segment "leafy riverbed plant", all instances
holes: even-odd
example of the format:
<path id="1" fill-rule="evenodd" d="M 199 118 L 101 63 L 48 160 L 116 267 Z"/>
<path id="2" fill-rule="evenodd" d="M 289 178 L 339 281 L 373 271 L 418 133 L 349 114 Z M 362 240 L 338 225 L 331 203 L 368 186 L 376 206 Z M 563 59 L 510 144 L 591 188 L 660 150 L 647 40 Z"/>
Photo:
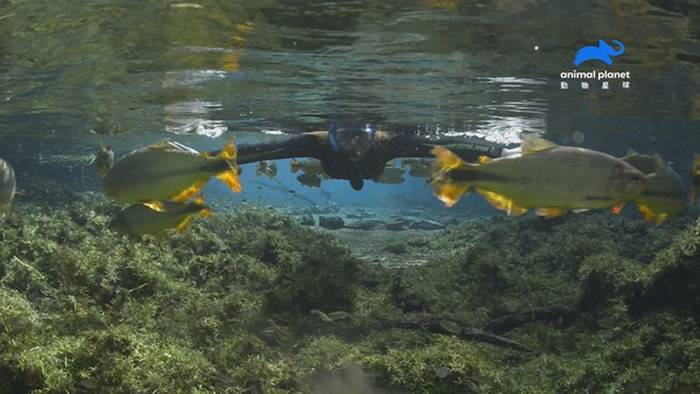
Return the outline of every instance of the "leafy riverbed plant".
<path id="1" fill-rule="evenodd" d="M 288 392 L 463 393 L 467 392 L 692 391 L 700 386 L 700 341 L 697 328 L 700 224 L 689 221 L 654 228 L 634 220 L 597 214 L 573 216 L 547 221 L 536 218 L 500 218 L 450 227 L 441 233 L 427 233 L 423 248 L 449 252 L 422 266 L 388 268 L 363 262 L 329 234 L 298 225 L 293 219 L 268 209 L 249 207 L 197 223 L 187 234 L 135 239 L 115 234 L 108 225 L 115 208 L 98 198 L 78 198 L 58 210 L 21 203 L 0 227 L 0 392 L 233 392 L 284 393 Z"/>

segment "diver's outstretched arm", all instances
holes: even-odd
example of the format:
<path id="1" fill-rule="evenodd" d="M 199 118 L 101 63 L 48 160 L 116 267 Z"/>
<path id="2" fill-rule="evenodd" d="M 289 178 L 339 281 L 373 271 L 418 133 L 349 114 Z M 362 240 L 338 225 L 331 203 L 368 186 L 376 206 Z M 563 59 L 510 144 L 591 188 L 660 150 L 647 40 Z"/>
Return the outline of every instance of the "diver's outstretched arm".
<path id="1" fill-rule="evenodd" d="M 279 141 L 267 142 L 256 144 L 242 144 L 237 147 L 237 164 L 244 164 L 254 162 L 302 157 L 322 158 L 328 148 L 327 141 L 327 137 L 322 133 L 313 132 L 289 137 Z M 209 152 L 210 155 L 216 155 L 219 151 Z"/>
<path id="2" fill-rule="evenodd" d="M 450 137 L 442 136 L 438 139 L 424 136 L 408 135 L 394 135 L 385 146 L 385 150 L 384 154 L 388 161 L 399 158 L 410 158 L 433 157 L 431 150 L 437 146 L 443 146 L 456 154 L 466 161 L 476 161 L 481 156 L 485 156 L 494 158 L 502 156 L 504 146 L 500 144 L 488 141 L 482 138 L 466 136 L 460 137 Z"/>

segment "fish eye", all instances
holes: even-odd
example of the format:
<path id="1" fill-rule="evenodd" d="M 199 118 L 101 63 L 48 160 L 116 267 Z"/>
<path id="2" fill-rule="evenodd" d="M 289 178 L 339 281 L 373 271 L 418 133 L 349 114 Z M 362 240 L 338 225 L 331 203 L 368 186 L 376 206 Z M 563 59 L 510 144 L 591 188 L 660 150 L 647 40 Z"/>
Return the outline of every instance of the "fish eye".
<path id="1" fill-rule="evenodd" d="M 641 182 L 643 178 L 641 175 L 637 174 L 630 174 L 628 177 L 629 180 L 633 182 Z"/>

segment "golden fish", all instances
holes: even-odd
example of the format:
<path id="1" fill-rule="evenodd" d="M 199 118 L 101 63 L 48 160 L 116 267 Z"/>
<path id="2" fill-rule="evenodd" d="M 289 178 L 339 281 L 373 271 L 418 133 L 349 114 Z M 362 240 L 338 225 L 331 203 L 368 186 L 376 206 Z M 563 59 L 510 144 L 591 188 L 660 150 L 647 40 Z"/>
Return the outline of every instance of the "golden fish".
<path id="1" fill-rule="evenodd" d="M 327 176 L 323 172 L 320 161 L 313 159 L 303 161 L 299 161 L 293 158 L 290 163 L 290 169 L 292 173 L 302 172 L 303 173 L 296 178 L 300 183 L 311 188 L 317 187 L 316 188 L 320 187 L 322 179 L 327 179 Z"/>
<path id="2" fill-rule="evenodd" d="M 321 164 L 319 160 L 311 159 L 303 161 L 299 161 L 293 158 L 290 162 L 290 169 L 292 173 L 295 173 L 301 171 L 305 173 L 313 173 L 315 174 L 322 173 L 322 169 Z"/>
<path id="3" fill-rule="evenodd" d="M 321 184 L 321 177 L 319 174 L 315 173 L 303 173 L 297 177 L 297 180 L 302 184 L 309 187 L 314 188 L 314 187 L 319 188 Z"/>
<path id="4" fill-rule="evenodd" d="M 378 183 L 391 184 L 401 184 L 404 180 L 404 169 L 400 167 L 386 166 L 384 170 L 381 175 L 373 180 Z"/>
<path id="5" fill-rule="evenodd" d="M 12 167 L 9 163 L 2 159 L 0 159 L 0 212 L 9 208 L 14 198 L 16 191 L 16 180 L 14 171 Z"/>
<path id="6" fill-rule="evenodd" d="M 698 192 L 700 189 L 700 154 L 695 154 L 694 156 L 691 183 L 692 181 L 690 196 L 691 204 L 695 204 Z"/>
<path id="7" fill-rule="evenodd" d="M 405 159 L 401 161 L 401 167 L 409 167 L 409 175 L 415 177 L 426 178 L 430 178 L 431 174 L 432 160 L 420 159 Z"/>
<path id="8" fill-rule="evenodd" d="M 539 216 L 556 217 L 570 209 L 579 210 L 613 207 L 613 212 L 619 213 L 626 202 L 636 199 L 645 188 L 644 174 L 626 162 L 601 152 L 580 148 L 561 146 L 533 135 L 527 135 L 523 137 L 521 154 L 493 159 L 482 156 L 479 164 L 468 164 L 444 147 L 435 147 L 432 152 L 436 157 L 433 185 L 436 196 L 449 207 L 453 205 L 472 187 L 495 207 L 514 215 L 521 215 L 531 208 L 536 208 Z"/>
<path id="9" fill-rule="evenodd" d="M 117 161 L 102 180 L 103 193 L 108 196 L 122 203 L 132 203 L 164 200 L 185 201 L 197 194 L 208 180 L 213 176 L 225 183 L 233 192 L 241 191 L 236 162 L 236 150 L 233 142 L 228 143 L 215 158 L 205 154 L 200 154 L 195 150 L 166 139 L 156 144 L 134 152 Z"/>
<path id="10" fill-rule="evenodd" d="M 163 235 L 167 229 L 174 229 L 178 232 L 182 233 L 191 225 L 194 215 L 199 215 L 202 217 L 211 217 L 211 210 L 203 203 L 203 199 L 200 197 L 194 201 L 185 203 L 181 202 L 165 201 L 157 201 L 132 205 L 120 211 L 112 222 L 112 227 L 116 230 L 124 234 L 137 235 Z"/>
<path id="11" fill-rule="evenodd" d="M 270 161 L 260 161 L 256 167 L 256 175 L 261 176 L 265 176 L 270 179 L 276 176 L 278 171 L 277 166 L 274 162 Z"/>
<path id="12" fill-rule="evenodd" d="M 94 162 L 96 170 L 98 174 L 101 178 L 104 178 L 109 170 L 111 169 L 114 163 L 114 151 L 109 146 L 105 145 L 101 145 L 100 150 L 97 155 Z"/>

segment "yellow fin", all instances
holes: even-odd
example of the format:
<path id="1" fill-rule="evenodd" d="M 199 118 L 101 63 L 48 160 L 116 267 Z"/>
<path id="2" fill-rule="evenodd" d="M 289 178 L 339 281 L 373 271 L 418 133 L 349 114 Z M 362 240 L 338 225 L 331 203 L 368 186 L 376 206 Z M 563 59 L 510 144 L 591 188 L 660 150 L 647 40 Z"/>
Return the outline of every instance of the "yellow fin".
<path id="1" fill-rule="evenodd" d="M 483 155 L 481 156 L 479 156 L 478 160 L 480 164 L 484 164 L 490 162 L 491 160 L 491 158 L 487 156 Z"/>
<path id="2" fill-rule="evenodd" d="M 197 205 L 204 206 L 205 202 L 205 200 L 203 194 L 199 194 L 194 198 L 193 203 Z"/>
<path id="3" fill-rule="evenodd" d="M 620 214 L 622 211 L 625 205 L 625 203 L 623 202 L 621 203 L 617 203 L 611 207 L 611 212 L 614 214 Z"/>
<path id="4" fill-rule="evenodd" d="M 628 148 L 625 155 L 621 158 L 622 160 L 631 158 L 633 157 L 638 156 L 638 152 L 635 150 L 631 148 Z"/>
<path id="5" fill-rule="evenodd" d="M 552 218 L 560 216 L 567 212 L 567 210 L 566 209 L 558 208 L 537 208 L 536 211 L 536 215 L 544 217 L 549 219 Z"/>
<path id="6" fill-rule="evenodd" d="M 175 229 L 178 233 L 182 233 L 186 231 L 190 226 L 193 220 L 192 215 L 187 215 L 178 225 Z"/>
<path id="7" fill-rule="evenodd" d="M 234 140 L 232 138 L 232 140 L 228 142 L 220 152 L 219 151 L 218 157 L 228 161 L 237 159 L 237 151 L 236 149 Z"/>
<path id="8" fill-rule="evenodd" d="M 212 210 L 207 206 L 206 207 L 204 197 L 201 193 L 193 200 L 193 204 L 197 206 L 202 209 L 199 212 L 200 217 L 206 218 L 210 218 L 213 214 Z"/>
<path id="9" fill-rule="evenodd" d="M 470 188 L 469 184 L 465 182 L 453 182 L 448 179 L 444 179 L 447 172 L 456 169 L 465 167 L 464 161 L 448 149 L 441 146 L 437 146 L 430 152 L 437 157 L 433 164 L 433 180 L 432 182 L 435 196 L 448 207 L 453 206 Z"/>
<path id="10" fill-rule="evenodd" d="M 241 186 L 239 177 L 236 169 L 231 169 L 217 175 L 217 179 L 218 179 L 228 186 L 233 192 L 241 192 L 242 188 Z"/>
<path id="11" fill-rule="evenodd" d="M 236 165 L 237 152 L 233 138 L 218 154 L 218 158 L 222 159 L 228 162 L 230 166 L 230 168 L 223 172 L 217 175 L 217 178 L 229 187 L 233 192 L 240 192 L 242 189 L 240 182 L 238 168 L 237 163 Z"/>
<path id="12" fill-rule="evenodd" d="M 213 213 L 211 209 L 207 207 L 206 207 L 199 212 L 200 217 L 205 218 L 211 218 L 213 215 Z"/>
<path id="13" fill-rule="evenodd" d="M 437 146 L 430 151 L 436 158 L 434 163 L 434 167 L 436 174 L 436 178 L 441 174 L 453 169 L 460 168 L 464 166 L 464 161 L 448 149 L 441 146 Z"/>
<path id="14" fill-rule="evenodd" d="M 152 210 L 158 212 L 162 213 L 165 212 L 165 207 L 163 203 L 159 201 L 150 201 L 148 202 L 144 202 L 143 205 Z"/>
<path id="15" fill-rule="evenodd" d="M 447 208 L 451 207 L 456 204 L 459 200 L 468 190 L 470 186 L 465 182 L 452 182 L 441 180 L 434 180 L 433 185 L 434 193 L 438 199 L 444 203 Z"/>
<path id="16" fill-rule="evenodd" d="M 522 150 L 523 154 L 527 154 L 539 152 L 548 150 L 557 147 L 558 145 L 550 141 L 540 137 L 534 134 L 524 134 L 522 137 Z"/>
<path id="17" fill-rule="evenodd" d="M 637 203 L 640 212 L 646 221 L 658 225 L 662 224 L 667 218 L 669 214 L 663 213 L 656 213 L 650 208 L 646 205 Z"/>
<path id="18" fill-rule="evenodd" d="M 477 188 L 477 192 L 483 196 L 491 205 L 500 210 L 506 211 L 508 215 L 519 216 L 527 212 L 528 209 L 519 206 L 512 200 L 506 197 L 496 193 L 481 189 Z"/>
<path id="19" fill-rule="evenodd" d="M 178 202 L 184 202 L 188 200 L 193 196 L 197 195 L 201 190 L 205 184 L 205 181 L 198 181 L 182 191 L 177 195 L 172 198 L 173 201 Z"/>

